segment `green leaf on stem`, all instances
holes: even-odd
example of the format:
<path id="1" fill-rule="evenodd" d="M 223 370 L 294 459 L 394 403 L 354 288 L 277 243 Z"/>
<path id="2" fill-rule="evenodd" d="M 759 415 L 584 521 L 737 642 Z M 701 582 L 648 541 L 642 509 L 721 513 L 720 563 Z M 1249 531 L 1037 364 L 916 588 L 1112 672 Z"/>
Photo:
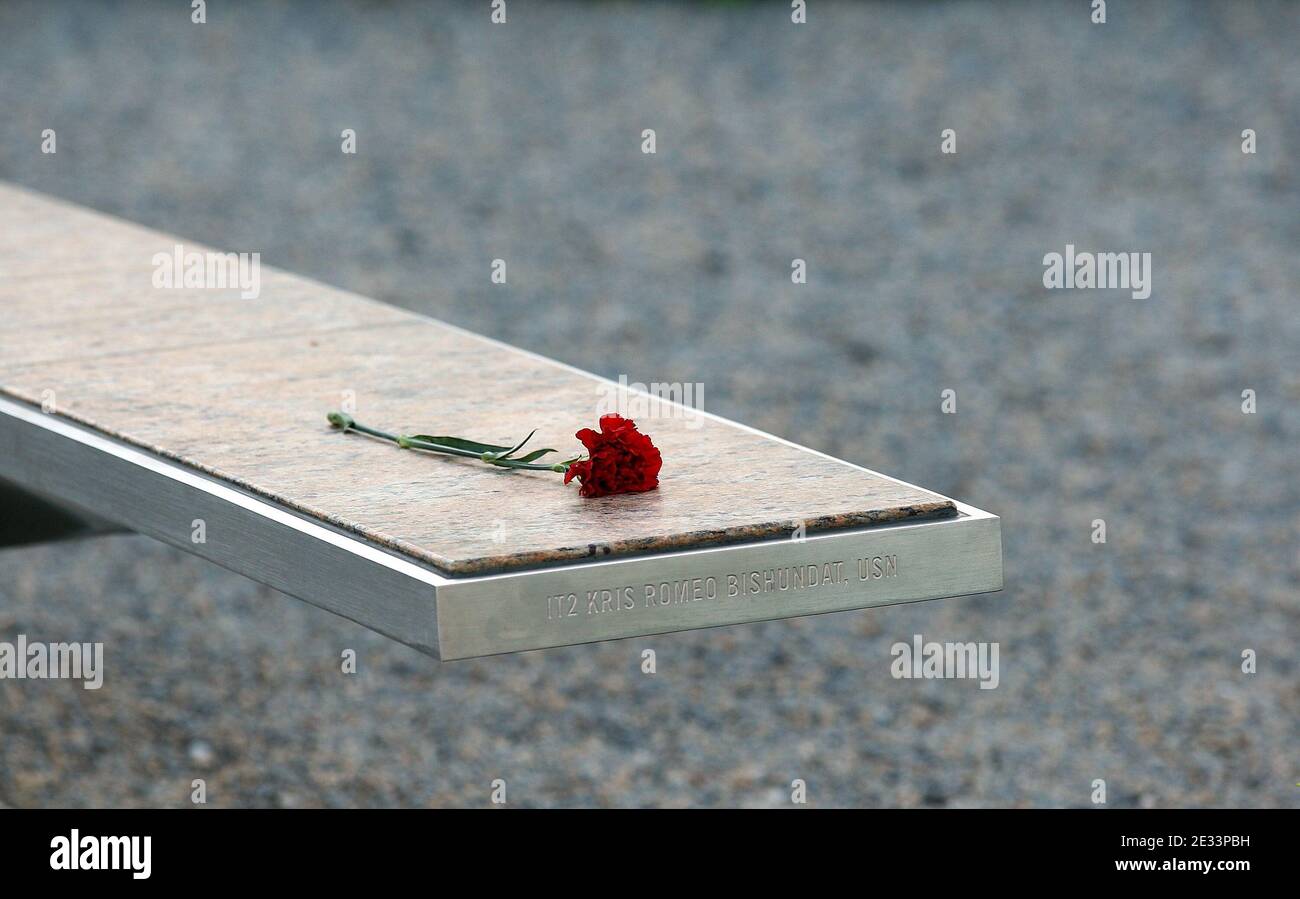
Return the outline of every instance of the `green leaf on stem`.
<path id="1" fill-rule="evenodd" d="M 533 450 L 529 453 L 511 461 L 516 461 L 526 463 L 530 463 L 534 462 L 538 459 L 547 454 L 556 452 L 556 450 L 551 448 Z"/>
<path id="2" fill-rule="evenodd" d="M 513 454 L 524 446 L 536 433 L 536 429 L 534 429 L 520 442 L 503 454 L 502 454 L 497 458 L 506 459 L 510 458 Z"/>
<path id="3" fill-rule="evenodd" d="M 490 453 L 499 453 L 510 449 L 510 446 L 487 444 L 456 437 L 427 435 L 410 435 L 408 439 L 428 443 L 432 443 L 473 452 L 477 454 Z"/>

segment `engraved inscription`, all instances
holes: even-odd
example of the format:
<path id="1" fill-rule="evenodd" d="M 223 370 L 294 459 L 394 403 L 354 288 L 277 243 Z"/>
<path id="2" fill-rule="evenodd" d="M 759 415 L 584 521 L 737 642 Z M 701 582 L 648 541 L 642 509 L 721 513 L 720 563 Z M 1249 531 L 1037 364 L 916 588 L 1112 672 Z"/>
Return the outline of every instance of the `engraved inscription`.
<path id="1" fill-rule="evenodd" d="M 620 585 L 574 593 L 546 596 L 546 620 L 560 622 L 593 616 L 672 608 L 696 603 L 759 600 L 768 595 L 821 590 L 899 576 L 899 562 L 897 553 L 859 558 L 852 561 L 836 560 L 800 565 L 732 572 L 638 585 Z"/>

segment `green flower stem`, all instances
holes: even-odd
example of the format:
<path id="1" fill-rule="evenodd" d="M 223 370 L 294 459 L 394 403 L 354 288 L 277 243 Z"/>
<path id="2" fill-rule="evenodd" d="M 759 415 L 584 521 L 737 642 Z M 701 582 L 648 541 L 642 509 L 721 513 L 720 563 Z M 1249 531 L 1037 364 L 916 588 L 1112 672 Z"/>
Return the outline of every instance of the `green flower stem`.
<path id="1" fill-rule="evenodd" d="M 360 424 L 349 415 L 339 412 L 330 412 L 327 417 L 331 425 L 346 432 L 350 430 L 395 444 L 401 448 L 408 448 L 475 459 L 500 467 L 529 470 L 565 473 L 576 459 L 558 463 L 526 463 L 507 458 L 496 458 L 500 454 L 487 453 L 481 454 L 455 447 L 415 439 L 401 435 L 396 435 Z"/>

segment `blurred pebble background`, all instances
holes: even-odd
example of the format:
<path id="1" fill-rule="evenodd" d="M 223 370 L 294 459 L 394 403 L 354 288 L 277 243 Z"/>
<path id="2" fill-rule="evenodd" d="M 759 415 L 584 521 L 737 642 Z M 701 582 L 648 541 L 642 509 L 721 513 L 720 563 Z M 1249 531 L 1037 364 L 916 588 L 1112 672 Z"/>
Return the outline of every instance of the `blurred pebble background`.
<path id="1" fill-rule="evenodd" d="M 703 383 L 705 408 L 989 509 L 1003 517 L 1007 590 L 995 595 L 469 661 L 445 665 L 207 563 L 135 535 L 0 552 L 0 639 L 105 640 L 107 676 L 98 693 L 69 682 L 0 682 L 0 806 L 188 805 L 191 779 L 204 777 L 214 806 L 488 805 L 491 780 L 505 778 L 512 806 L 783 806 L 800 777 L 814 806 L 1085 806 L 1099 777 L 1113 806 L 1296 806 L 1300 790 L 1298 354 L 1300 9 L 1291 4 L 1111 3 L 1107 25 L 1091 25 L 1086 3 L 817 3 L 803 26 L 790 24 L 788 4 L 510 3 L 508 25 L 491 26 L 487 4 L 211 3 L 203 26 L 179 3 L 0 4 L 0 178 L 227 249 L 261 251 L 263 261 L 494 336 L 617 379 Z M 1152 252 L 1155 290 L 1143 301 L 1121 291 L 1045 291 L 1042 257 L 1070 243 L 1082 250 Z M 889 646 L 919 633 L 928 640 L 999 641 L 1002 682 L 893 680 Z M 492 258 L 508 260 L 508 286 L 488 281 Z M 38 152 L 42 128 L 58 131 L 57 155 Z M 657 650 L 658 674 L 640 674 L 641 649 Z M 790 284 L 793 258 L 807 259 L 808 284 Z M 358 652 L 357 675 L 339 674 L 341 651 Z M 958 414 L 939 412 L 944 388 L 958 391 Z M 339 152 L 343 128 L 356 129 L 358 154 Z M 957 154 L 939 153 L 942 129 L 957 131 Z M 657 130 L 657 154 L 640 153 L 642 129 Z M 1091 543 L 1092 519 L 1107 521 L 1108 544 Z M 1258 414 L 1241 414 L 1244 388 L 1258 392 Z M 1241 153 L 1244 128 L 1257 131 L 1258 154 Z M 1258 653 L 1258 673 L 1241 673 L 1246 648 Z"/>

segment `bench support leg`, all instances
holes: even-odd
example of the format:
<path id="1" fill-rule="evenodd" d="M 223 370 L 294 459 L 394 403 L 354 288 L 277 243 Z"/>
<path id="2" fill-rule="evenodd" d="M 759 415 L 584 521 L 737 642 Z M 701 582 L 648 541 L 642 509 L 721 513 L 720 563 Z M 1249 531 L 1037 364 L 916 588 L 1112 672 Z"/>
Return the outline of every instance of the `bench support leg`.
<path id="1" fill-rule="evenodd" d="M 60 504 L 24 489 L 4 479 L 0 479 L 0 548 L 32 544 L 81 537 L 125 532 L 125 529 L 105 520 Z"/>

